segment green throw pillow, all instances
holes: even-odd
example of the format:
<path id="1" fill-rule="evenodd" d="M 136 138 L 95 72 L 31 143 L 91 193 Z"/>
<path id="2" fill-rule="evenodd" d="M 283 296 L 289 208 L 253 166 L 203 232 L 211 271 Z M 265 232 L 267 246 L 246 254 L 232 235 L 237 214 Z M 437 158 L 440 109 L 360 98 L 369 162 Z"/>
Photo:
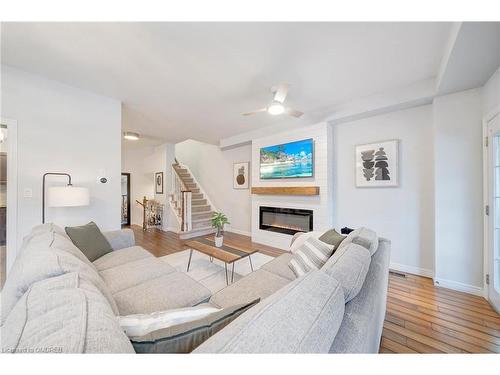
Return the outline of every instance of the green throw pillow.
<path id="1" fill-rule="evenodd" d="M 65 230 L 67 234 L 76 247 L 78 247 L 88 259 L 92 262 L 113 250 L 111 246 L 96 224 L 93 221 L 85 225 L 74 227 L 66 227 Z"/>
<path id="2" fill-rule="evenodd" d="M 328 244 L 334 246 L 334 251 L 338 248 L 341 243 L 341 242 L 347 237 L 340 234 L 334 229 L 330 229 L 319 237 L 319 240 Z"/>

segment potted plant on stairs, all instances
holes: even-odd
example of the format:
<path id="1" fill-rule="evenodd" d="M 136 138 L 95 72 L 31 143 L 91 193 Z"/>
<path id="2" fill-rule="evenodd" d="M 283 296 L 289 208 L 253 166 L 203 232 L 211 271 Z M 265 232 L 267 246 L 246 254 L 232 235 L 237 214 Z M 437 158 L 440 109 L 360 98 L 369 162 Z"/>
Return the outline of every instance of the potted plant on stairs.
<path id="1" fill-rule="evenodd" d="M 212 216 L 211 221 L 212 226 L 216 229 L 215 238 L 215 246 L 217 247 L 221 247 L 223 243 L 223 235 L 224 225 L 226 224 L 230 224 L 227 217 L 221 212 L 217 212 Z"/>

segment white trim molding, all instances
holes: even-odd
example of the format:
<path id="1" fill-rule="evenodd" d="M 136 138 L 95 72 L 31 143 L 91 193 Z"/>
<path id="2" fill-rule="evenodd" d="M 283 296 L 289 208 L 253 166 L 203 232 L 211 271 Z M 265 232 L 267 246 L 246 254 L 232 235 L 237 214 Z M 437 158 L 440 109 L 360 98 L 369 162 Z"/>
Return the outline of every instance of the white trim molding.
<path id="1" fill-rule="evenodd" d="M 434 278 L 434 272 L 433 270 L 417 267 L 405 265 L 391 262 L 390 265 L 390 269 L 392 270 L 416 275 L 430 278 Z"/>
<path id="2" fill-rule="evenodd" d="M 479 296 L 484 297 L 484 288 L 463 283 L 451 280 L 444 279 L 440 278 L 434 278 L 434 285 L 440 287 L 454 290 L 471 294 Z"/>
<path id="3" fill-rule="evenodd" d="M 251 232 L 241 230 L 233 228 L 232 229 L 229 225 L 225 230 L 226 232 L 230 232 L 246 236 L 251 237 Z"/>

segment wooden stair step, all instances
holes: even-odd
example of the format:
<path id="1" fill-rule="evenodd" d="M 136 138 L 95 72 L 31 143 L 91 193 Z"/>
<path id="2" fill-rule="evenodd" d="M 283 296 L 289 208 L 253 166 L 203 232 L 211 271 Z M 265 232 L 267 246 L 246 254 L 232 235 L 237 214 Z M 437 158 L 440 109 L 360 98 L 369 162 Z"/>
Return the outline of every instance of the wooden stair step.
<path id="1" fill-rule="evenodd" d="M 211 218 L 213 215 L 213 211 L 204 211 L 202 212 L 192 212 L 193 220 L 201 219 L 202 218 L 211 219 Z"/>
<path id="2" fill-rule="evenodd" d="M 198 206 L 192 206 L 191 211 L 192 209 L 192 213 L 199 212 L 206 212 L 210 211 L 210 206 L 208 205 L 202 205 Z"/>
<path id="3" fill-rule="evenodd" d="M 191 203 L 193 207 L 194 206 L 203 206 L 207 205 L 207 200 L 205 199 L 192 199 Z"/>
<path id="4" fill-rule="evenodd" d="M 201 193 L 192 193 L 192 199 L 203 199 L 203 194 Z"/>
<path id="5" fill-rule="evenodd" d="M 193 229 L 206 228 L 210 228 L 212 227 L 209 220 L 202 220 L 197 222 L 193 221 L 192 225 Z"/>

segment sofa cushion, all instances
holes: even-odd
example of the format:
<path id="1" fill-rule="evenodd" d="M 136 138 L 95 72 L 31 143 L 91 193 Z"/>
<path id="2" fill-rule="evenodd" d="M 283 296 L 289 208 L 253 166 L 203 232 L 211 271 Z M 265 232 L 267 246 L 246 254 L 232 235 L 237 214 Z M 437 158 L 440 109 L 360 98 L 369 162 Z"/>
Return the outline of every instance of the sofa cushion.
<path id="1" fill-rule="evenodd" d="M 137 353 L 190 353 L 198 346 L 257 303 L 260 301 L 258 299 L 250 302 L 228 307 L 195 321 L 179 324 L 168 328 L 160 329 L 143 336 L 130 338 Z"/>
<path id="2" fill-rule="evenodd" d="M 93 284 L 80 279 L 78 273 L 68 273 L 63 275 L 50 278 L 34 283 L 30 287 L 17 303 L 2 328 L 2 351 L 7 352 L 49 353 L 134 353 L 133 348 L 116 321 L 114 314 L 105 298 Z"/>
<path id="3" fill-rule="evenodd" d="M 289 253 L 285 253 L 275 258 L 269 262 L 264 264 L 261 268 L 262 269 L 281 277 L 282 277 L 291 281 L 297 278 L 296 276 L 289 266 L 289 261 L 293 258 L 293 254 Z"/>
<path id="4" fill-rule="evenodd" d="M 172 309 L 193 306 L 205 302 L 211 297 L 211 291 L 193 279 L 181 272 L 173 272 L 148 280 L 137 285 L 117 292 L 113 296 L 117 304 L 120 315 L 143 314 Z"/>
<path id="5" fill-rule="evenodd" d="M 362 246 L 368 250 L 369 250 L 371 257 L 375 253 L 379 245 L 378 237 L 376 233 L 372 230 L 364 227 L 360 227 L 355 230 L 348 235 L 346 239 L 342 242 L 341 246 L 347 245 L 350 243 L 354 243 L 358 245 Z"/>
<path id="6" fill-rule="evenodd" d="M 380 239 L 380 244 L 378 249 L 372 258 L 369 270 L 360 293 L 345 306 L 344 318 L 342 324 L 330 350 L 333 353 L 378 353 L 386 309 L 386 302 L 389 272 L 390 252 L 390 241 L 384 239 Z"/>
<path id="7" fill-rule="evenodd" d="M 135 246 L 131 247 L 118 250 L 108 253 L 92 262 L 98 271 L 102 271 L 107 269 L 125 264 L 131 262 L 146 258 L 155 258 L 152 254 L 143 248 L 139 246 Z"/>
<path id="8" fill-rule="evenodd" d="M 129 229 L 122 229 L 118 230 L 103 232 L 103 234 L 111 246 L 113 250 L 118 250 L 135 246 L 135 236 L 133 230 Z"/>
<path id="9" fill-rule="evenodd" d="M 66 232 L 73 242 L 84 254 L 91 262 L 112 251 L 114 251 L 106 238 L 102 233 L 97 225 L 93 222 L 89 222 L 88 224 L 74 227 L 65 227 Z"/>
<path id="10" fill-rule="evenodd" d="M 344 299 L 342 289 L 337 281 L 320 271 L 313 271 L 297 279 L 271 296 L 244 313 L 225 328 L 210 338 L 196 349 L 194 353 L 327 353 L 330 348 L 340 326 L 344 315 Z"/>
<path id="11" fill-rule="evenodd" d="M 118 310 L 111 294 L 104 282 L 92 265 L 76 256 L 66 246 L 68 240 L 53 230 L 33 237 L 19 253 L 12 267 L 1 294 L 2 302 L 2 324 L 13 307 L 34 282 L 40 281 L 50 277 L 58 276 L 65 273 L 76 272 L 83 278 L 95 284 L 107 298 L 110 305 L 114 312 L 118 314 Z"/>
<path id="12" fill-rule="evenodd" d="M 334 247 L 323 242 L 313 237 L 310 237 L 297 249 L 289 263 L 289 266 L 296 276 L 299 277 L 312 270 L 321 268 L 329 258 L 334 250 Z"/>
<path id="13" fill-rule="evenodd" d="M 101 271 L 100 274 L 110 290 L 113 294 L 138 285 L 146 281 L 156 278 L 160 276 L 169 274 L 177 271 L 165 262 L 153 257 L 149 257 L 127 263 Z"/>
<path id="14" fill-rule="evenodd" d="M 338 249 L 325 264 L 321 269 L 324 272 L 338 281 L 342 286 L 346 303 L 355 297 L 361 289 L 365 280 L 371 261 L 371 257 L 369 251 L 363 247 L 356 244 L 352 243 Z"/>
<path id="15" fill-rule="evenodd" d="M 218 292 L 210 298 L 210 302 L 218 306 L 223 308 L 238 304 L 244 303 L 248 301 L 260 298 L 262 300 L 288 284 L 291 280 L 278 276 L 263 269 L 259 269 L 246 276 Z"/>
<path id="16" fill-rule="evenodd" d="M 33 237 L 42 234 L 50 232 L 54 232 L 69 239 L 69 238 L 63 228 L 60 227 L 53 223 L 43 223 L 45 224 L 38 225 L 32 228 L 30 235 L 27 236 L 29 237 Z"/>

